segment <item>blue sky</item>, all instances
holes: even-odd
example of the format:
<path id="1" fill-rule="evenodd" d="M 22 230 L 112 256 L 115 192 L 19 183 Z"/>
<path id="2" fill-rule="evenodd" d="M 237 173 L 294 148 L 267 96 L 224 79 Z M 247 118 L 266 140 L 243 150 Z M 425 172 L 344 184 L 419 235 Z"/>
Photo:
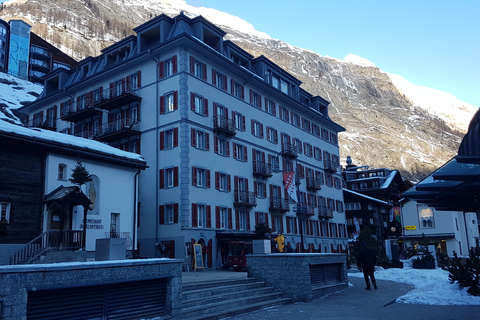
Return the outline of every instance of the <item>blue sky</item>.
<path id="1" fill-rule="evenodd" d="M 253 25 L 256 30 L 265 32 L 273 38 L 282 40 L 292 45 L 311 50 L 321 55 L 342 59 L 351 52 L 372 62 L 383 71 L 400 75 L 413 84 L 429 87 L 450 93 L 462 100 L 480 108 L 480 0 L 474 0 L 339 0 L 247 0 L 237 1 L 215 0 L 186 0 L 187 4 L 202 7 L 213 8 L 239 17 Z"/>

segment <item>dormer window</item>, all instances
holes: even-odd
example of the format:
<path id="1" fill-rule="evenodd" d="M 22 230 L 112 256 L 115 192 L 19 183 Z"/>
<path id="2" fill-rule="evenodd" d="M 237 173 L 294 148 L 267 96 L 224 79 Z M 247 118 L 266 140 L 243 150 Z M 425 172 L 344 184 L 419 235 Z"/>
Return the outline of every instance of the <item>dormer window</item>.
<path id="1" fill-rule="evenodd" d="M 281 85 L 280 90 L 286 94 L 289 94 L 289 86 L 288 82 L 287 82 L 282 79 L 281 81 Z"/>
<path id="2" fill-rule="evenodd" d="M 280 82 L 279 78 L 275 75 L 272 75 L 271 84 L 274 87 L 278 89 L 280 89 Z"/>

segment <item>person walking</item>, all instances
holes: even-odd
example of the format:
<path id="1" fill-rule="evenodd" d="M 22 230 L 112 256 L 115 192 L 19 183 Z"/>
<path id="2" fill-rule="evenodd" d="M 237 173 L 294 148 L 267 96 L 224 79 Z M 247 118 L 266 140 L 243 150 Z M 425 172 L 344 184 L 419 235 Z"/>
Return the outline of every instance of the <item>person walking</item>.
<path id="1" fill-rule="evenodd" d="M 362 241 L 361 245 L 362 247 L 360 250 L 358 258 L 358 266 L 359 270 L 363 272 L 366 285 L 366 290 L 371 290 L 370 278 L 374 289 L 377 289 L 376 280 L 374 274 L 374 270 L 377 258 L 375 253 L 372 249 L 367 246 L 365 241 Z"/>

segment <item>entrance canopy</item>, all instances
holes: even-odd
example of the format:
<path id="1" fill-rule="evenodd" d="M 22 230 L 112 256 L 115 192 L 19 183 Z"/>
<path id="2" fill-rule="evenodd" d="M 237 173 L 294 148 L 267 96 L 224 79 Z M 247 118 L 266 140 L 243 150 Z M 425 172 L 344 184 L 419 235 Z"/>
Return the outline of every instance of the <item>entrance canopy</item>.
<path id="1" fill-rule="evenodd" d="M 470 124 L 468 133 L 465 135 L 459 148 L 458 155 L 445 164 L 415 186 L 401 196 L 425 204 L 438 210 L 473 212 L 480 210 L 480 114 L 478 110 Z"/>

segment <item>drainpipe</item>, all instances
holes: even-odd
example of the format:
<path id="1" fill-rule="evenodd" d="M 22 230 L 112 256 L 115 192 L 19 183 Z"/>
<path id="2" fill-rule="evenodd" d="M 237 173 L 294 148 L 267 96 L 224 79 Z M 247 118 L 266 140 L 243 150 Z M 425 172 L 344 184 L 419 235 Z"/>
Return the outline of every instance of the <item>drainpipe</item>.
<path id="1" fill-rule="evenodd" d="M 138 209 L 137 199 L 138 187 L 138 177 L 141 171 L 140 167 L 134 177 L 134 204 L 133 213 L 134 213 L 133 218 L 133 226 L 132 230 L 133 238 L 132 256 L 133 258 L 136 248 L 136 243 L 137 245 L 136 236 L 136 229 Z"/>
<path id="2" fill-rule="evenodd" d="M 465 232 L 467 247 L 467 255 L 470 251 L 469 238 L 469 235 L 467 223 L 465 213 L 465 211 L 463 211 L 463 215 L 465 228 Z"/>

